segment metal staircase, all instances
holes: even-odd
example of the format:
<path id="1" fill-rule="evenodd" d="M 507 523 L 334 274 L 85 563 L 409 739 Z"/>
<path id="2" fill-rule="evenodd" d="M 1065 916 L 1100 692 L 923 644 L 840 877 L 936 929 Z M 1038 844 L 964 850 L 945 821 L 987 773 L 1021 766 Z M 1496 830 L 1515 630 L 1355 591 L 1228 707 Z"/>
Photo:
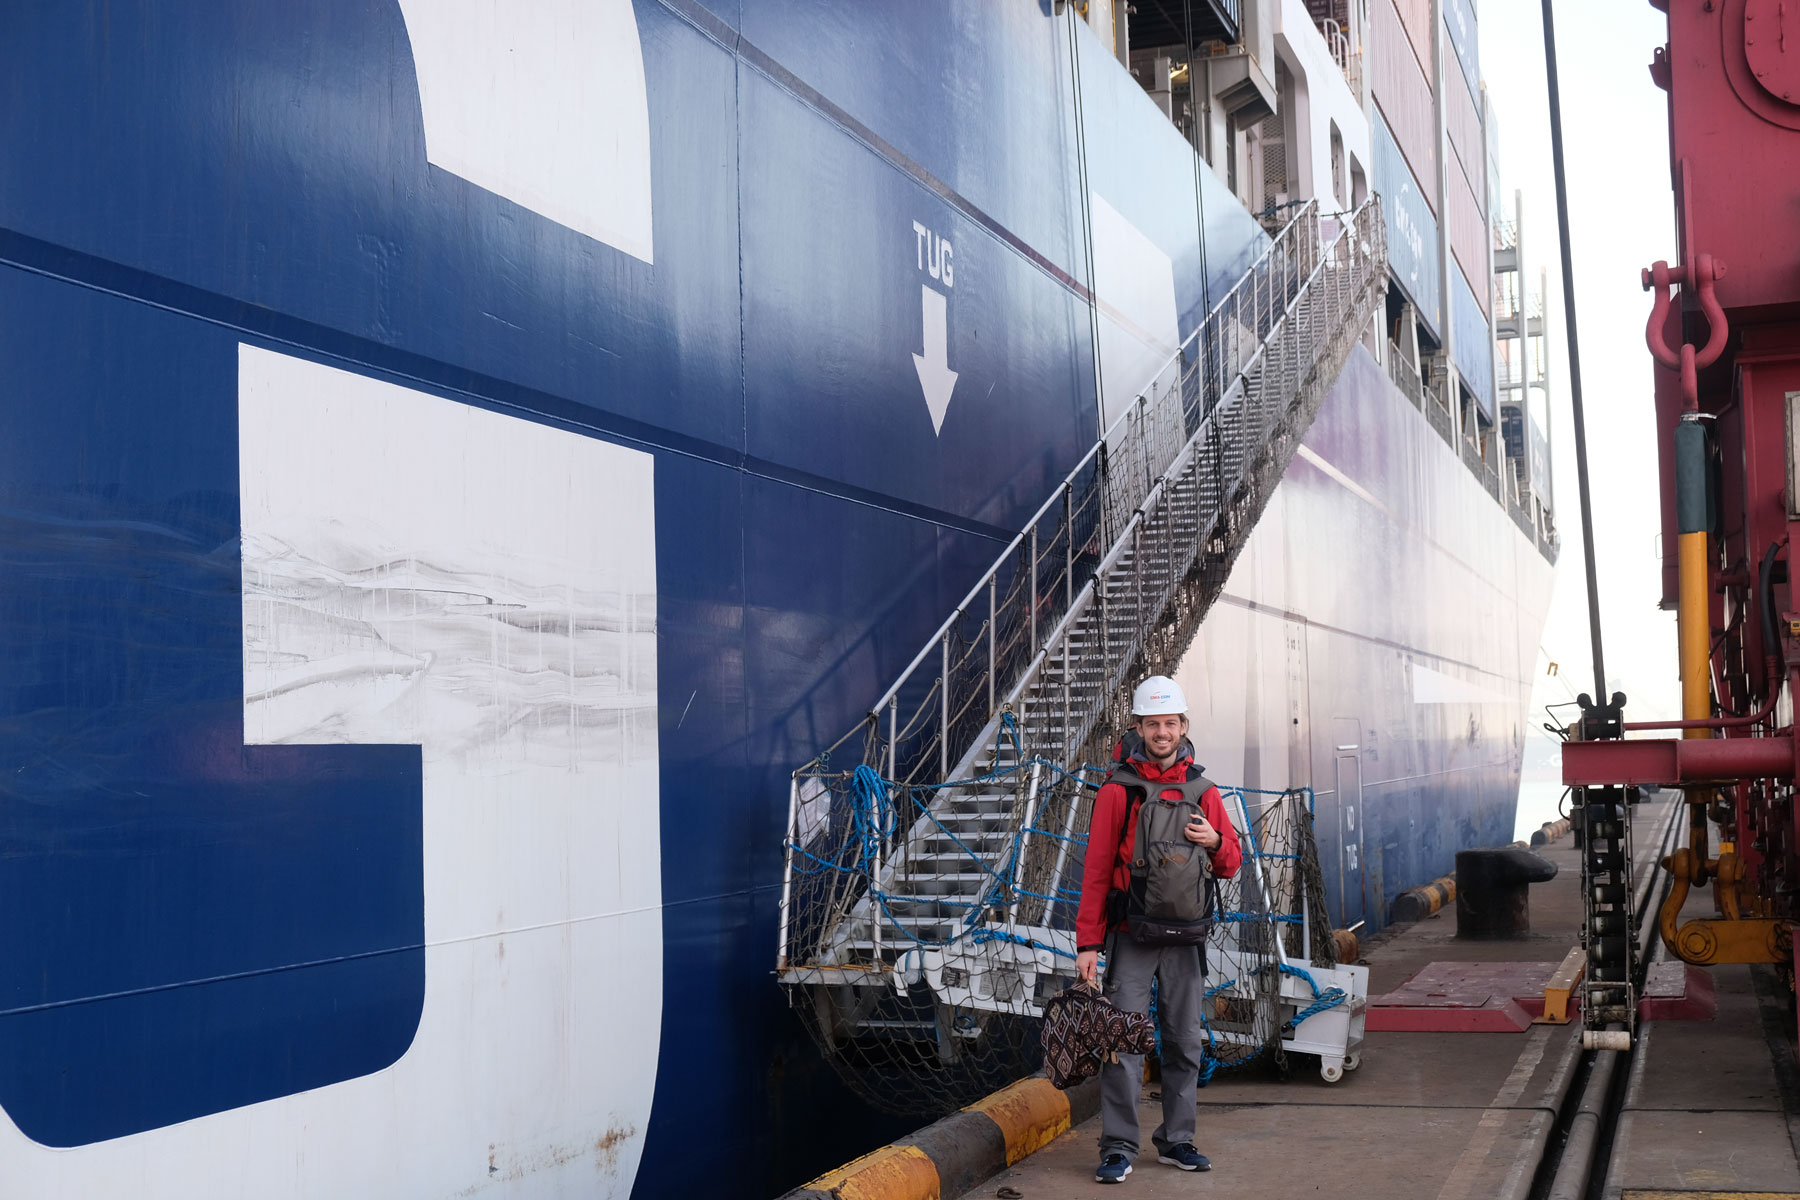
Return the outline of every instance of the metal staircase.
<path id="1" fill-rule="evenodd" d="M 1073 916 L 1090 788 L 1080 785 L 1081 764 L 1102 762 L 1125 718 L 1129 681 L 1148 671 L 1172 669 L 1218 591 L 1330 385 L 1382 304 L 1386 273 L 1383 215 L 1373 199 L 1352 213 L 1322 218 L 1311 203 L 1296 212 L 1250 269 L 1077 466 L 854 731 L 792 777 L 777 973 L 828 1055 L 867 1096 L 890 1107 L 924 1112 L 1015 1077 L 1042 1001 L 1073 976 Z M 1253 858 L 1240 902 L 1265 914 L 1305 903 Z M 1257 816 L 1237 804 L 1240 833 L 1255 840 Z M 860 763 L 848 772 L 832 758 L 851 753 Z"/>

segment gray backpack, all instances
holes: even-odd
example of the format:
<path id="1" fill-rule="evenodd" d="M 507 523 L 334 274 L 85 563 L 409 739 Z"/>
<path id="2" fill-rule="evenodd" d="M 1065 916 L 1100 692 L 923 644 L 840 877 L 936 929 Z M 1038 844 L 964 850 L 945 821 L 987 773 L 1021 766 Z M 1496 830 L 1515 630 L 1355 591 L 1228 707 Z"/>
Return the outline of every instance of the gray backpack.
<path id="1" fill-rule="evenodd" d="M 1125 786 L 1127 797 L 1125 822 L 1121 829 L 1121 840 L 1136 815 L 1129 888 L 1111 897 L 1117 918 L 1122 918 L 1135 942 L 1146 945 L 1197 945 L 1206 942 L 1218 910 L 1218 887 L 1208 851 L 1185 838 L 1184 831 L 1193 815 L 1204 815 L 1200 800 L 1215 785 L 1195 770 L 1184 783 L 1154 783 L 1143 779 L 1126 762 L 1117 767 L 1108 780 Z M 1179 791 L 1180 800 L 1163 800 L 1161 792 Z"/>

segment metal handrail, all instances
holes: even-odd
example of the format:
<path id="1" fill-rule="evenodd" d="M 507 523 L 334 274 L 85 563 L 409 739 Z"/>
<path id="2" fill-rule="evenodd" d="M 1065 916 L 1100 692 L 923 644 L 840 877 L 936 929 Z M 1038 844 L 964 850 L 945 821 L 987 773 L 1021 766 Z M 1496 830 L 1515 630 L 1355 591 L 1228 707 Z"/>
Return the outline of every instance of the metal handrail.
<path id="1" fill-rule="evenodd" d="M 876 743 L 886 742 L 888 775 L 898 779 L 926 766 L 936 749 L 934 770 L 949 771 L 954 729 L 969 732 L 991 714 L 1008 677 L 1031 658 L 1043 629 L 1073 602 L 1079 574 L 1090 569 L 1093 542 L 1109 543 L 1145 498 L 1162 468 L 1179 452 L 1193 428 L 1236 378 L 1314 269 L 1320 251 L 1316 202 L 1302 204 L 1246 271 L 1074 466 L 846 738 L 861 730 Z M 928 688 L 922 682 L 923 668 L 936 658 L 936 678 Z M 901 696 L 909 691 L 920 700 L 903 718 Z M 966 624 L 975 630 L 959 641 L 959 630 Z M 1040 589 L 1046 563 L 1050 579 Z"/>
<path id="2" fill-rule="evenodd" d="M 1064 643 L 1092 605 L 1104 579 L 1117 567 L 1127 554 L 1137 550 L 1131 535 L 1141 530 L 1162 494 L 1172 488 L 1187 468 L 1189 459 L 1209 430 L 1205 426 L 1194 434 L 1154 486 L 1127 526 L 1120 531 L 1115 541 L 1067 612 L 1007 696 L 1007 703 L 1015 705 L 1026 695 L 1044 666 L 1052 659 L 1054 646 Z M 1234 381 L 1243 379 L 1256 368 L 1305 294 L 1303 288 L 1284 308 L 1282 316 L 1239 371 Z M 1353 221 L 1347 223 L 1331 247 L 1332 251 L 1357 232 Z M 1137 651 L 1135 643 L 1117 655 L 1120 667 L 1128 666 Z M 1330 255 L 1321 255 L 1307 283 L 1322 270 Z M 1370 200 L 1363 208 L 1376 203 Z"/>
<path id="3" fill-rule="evenodd" d="M 1140 391 L 1063 479 L 951 613 L 895 681 L 871 707 L 868 716 L 878 720 L 880 711 L 896 698 L 910 678 L 1002 570 L 1039 522 L 1052 512 L 1066 489 L 1074 485 L 1147 403 L 1148 391 Z M 1213 318 L 1227 309 L 1302 220 L 1317 216 L 1317 201 L 1312 199 L 1300 207 L 1251 266 L 1151 377 L 1151 385 L 1173 366 L 1178 366 Z"/>
<path id="4" fill-rule="evenodd" d="M 1388 344 L 1387 364 L 1390 378 L 1415 407 L 1421 410 L 1424 406 L 1424 385 L 1418 369 L 1405 358 L 1399 346 L 1390 340 Z"/>

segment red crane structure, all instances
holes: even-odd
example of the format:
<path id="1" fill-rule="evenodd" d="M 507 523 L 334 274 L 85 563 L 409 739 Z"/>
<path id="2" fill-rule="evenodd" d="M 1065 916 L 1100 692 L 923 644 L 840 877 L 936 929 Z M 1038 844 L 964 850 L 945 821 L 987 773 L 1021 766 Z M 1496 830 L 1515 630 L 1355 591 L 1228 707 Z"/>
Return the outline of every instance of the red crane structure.
<path id="1" fill-rule="evenodd" d="M 1792 702 L 1800 683 L 1800 573 L 1790 568 L 1800 541 L 1800 187 L 1800 0 L 1651 0 L 1668 15 L 1669 43 L 1655 52 L 1651 75 L 1669 95 L 1670 163 L 1680 259 L 1644 268 L 1641 283 L 1652 295 L 1646 340 L 1654 359 L 1664 556 L 1661 604 L 1678 612 L 1682 719 L 1626 722 L 1621 695 L 1586 703 L 1563 756 L 1563 777 L 1587 826 L 1589 1029 L 1611 1021 L 1632 1025 L 1629 950 L 1636 940 L 1617 889 L 1628 786 L 1650 784 L 1683 788 L 1689 817 L 1686 843 L 1663 861 L 1674 881 L 1657 919 L 1667 949 L 1688 963 L 1777 963 L 1792 984 L 1793 926 L 1800 918 L 1800 815 L 1793 801 L 1800 751 Z M 1691 888 L 1712 886 L 1719 915 L 1679 922 Z"/>

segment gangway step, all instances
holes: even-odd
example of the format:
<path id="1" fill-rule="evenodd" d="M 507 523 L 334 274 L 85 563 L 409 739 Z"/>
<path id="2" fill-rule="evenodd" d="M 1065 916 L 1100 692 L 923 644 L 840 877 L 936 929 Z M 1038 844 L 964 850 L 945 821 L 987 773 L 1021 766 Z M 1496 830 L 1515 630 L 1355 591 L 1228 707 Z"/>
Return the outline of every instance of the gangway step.
<path id="1" fill-rule="evenodd" d="M 892 887 L 903 895 L 926 896 L 976 894 L 994 881 L 994 876 L 984 872 L 934 873 L 917 875 L 902 875 L 894 881 Z M 970 862 L 965 856 L 958 865 L 967 866 Z"/>
<path id="2" fill-rule="evenodd" d="M 993 850 L 1010 842 L 1011 834 L 1004 830 L 983 830 L 969 833 L 966 837 L 959 833 L 954 841 L 948 834 L 938 833 L 926 835 L 915 843 L 922 856 L 931 857 L 954 855 L 967 858 L 964 847 L 973 851 Z"/>

